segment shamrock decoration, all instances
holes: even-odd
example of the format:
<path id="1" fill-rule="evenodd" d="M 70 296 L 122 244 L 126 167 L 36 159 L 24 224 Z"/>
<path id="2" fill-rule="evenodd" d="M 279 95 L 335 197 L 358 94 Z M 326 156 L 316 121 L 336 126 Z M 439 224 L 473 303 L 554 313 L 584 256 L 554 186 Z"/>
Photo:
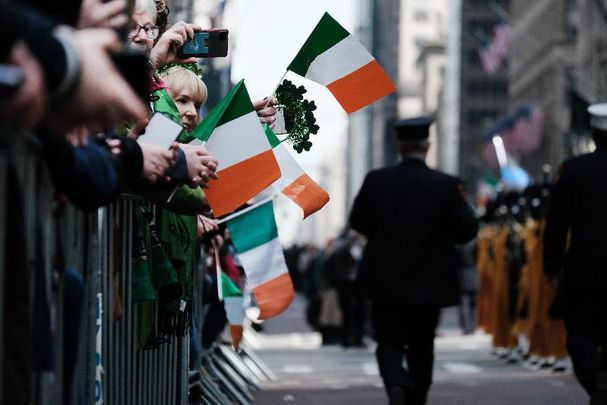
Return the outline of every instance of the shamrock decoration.
<path id="1" fill-rule="evenodd" d="M 158 69 L 158 74 L 160 75 L 174 67 L 182 67 L 186 69 L 191 71 L 201 78 L 203 76 L 203 72 L 201 68 L 195 63 L 172 63 L 165 65 Z"/>
<path id="2" fill-rule="evenodd" d="M 288 136 L 283 140 L 292 144 L 294 149 L 299 153 L 310 150 L 312 143 L 309 139 L 310 134 L 317 134 L 319 129 L 314 116 L 313 112 L 317 107 L 314 102 L 306 100 L 303 96 L 307 91 L 303 86 L 296 87 L 290 80 L 284 80 L 278 87 L 275 93 L 279 106 L 283 107 L 284 111 L 285 125 Z"/>

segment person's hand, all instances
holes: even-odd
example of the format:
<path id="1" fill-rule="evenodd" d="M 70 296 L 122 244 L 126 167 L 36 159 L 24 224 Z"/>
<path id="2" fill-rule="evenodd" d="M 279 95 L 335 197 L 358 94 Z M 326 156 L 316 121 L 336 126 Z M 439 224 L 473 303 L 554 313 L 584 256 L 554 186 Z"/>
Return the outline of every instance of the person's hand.
<path id="1" fill-rule="evenodd" d="M 215 232 L 219 230 L 218 221 L 215 219 L 209 218 L 203 215 L 197 215 L 197 233 L 198 239 L 210 233 Z"/>
<path id="2" fill-rule="evenodd" d="M 89 132 L 88 128 L 84 126 L 80 126 L 72 129 L 66 132 L 65 135 L 66 139 L 70 142 L 71 145 L 75 147 L 85 145 L 88 143 L 89 137 Z"/>
<path id="3" fill-rule="evenodd" d="M 177 145 L 175 144 L 168 150 L 156 145 L 149 144 L 141 142 L 139 143 L 143 156 L 144 161 L 141 176 L 151 183 L 155 183 L 159 179 L 169 180 L 164 175 L 165 171 L 175 163 L 177 156 Z"/>
<path id="4" fill-rule="evenodd" d="M 203 30 L 199 26 L 181 21 L 179 21 L 164 33 L 162 35 L 152 49 L 150 53 L 150 62 L 153 67 L 157 69 L 167 64 L 177 61 L 181 63 L 196 63 L 200 59 L 195 57 L 184 59 L 180 59 L 177 55 L 177 51 L 184 45 L 186 41 L 190 40 L 194 37 L 194 33 Z"/>
<path id="5" fill-rule="evenodd" d="M 127 24 L 129 19 L 125 12 L 126 10 L 126 0 L 114 0 L 107 2 L 103 2 L 100 0 L 84 0 L 82 1 L 78 23 L 78 29 L 95 28 L 120 28 Z"/>
<path id="6" fill-rule="evenodd" d="M 121 147 L 122 143 L 120 139 L 108 139 L 107 138 L 106 143 L 109 149 L 112 153 L 114 155 L 120 155 L 121 151 Z"/>
<path id="7" fill-rule="evenodd" d="M 136 122 L 134 126 L 130 129 L 127 135 L 129 138 L 136 139 L 141 135 L 143 135 L 149 123 L 149 119 L 145 118 Z"/>
<path id="8" fill-rule="evenodd" d="M 210 154 L 208 150 L 201 146 L 197 146 L 185 144 L 179 144 L 185 155 L 188 168 L 188 174 L 191 180 L 190 186 L 195 187 L 199 186 L 204 188 L 208 188 L 208 182 L 212 179 L 218 179 L 217 171 L 218 161 Z"/>
<path id="9" fill-rule="evenodd" d="M 8 63 L 17 67 L 21 70 L 23 80 L 16 92 L 5 100 L 0 101 L 0 115 L 4 121 L 9 122 L 21 128 L 32 128 L 45 116 L 48 104 L 42 68 L 37 59 L 34 57 L 25 43 L 20 41 L 15 44 L 9 53 Z"/>
<path id="10" fill-rule="evenodd" d="M 224 244 L 224 238 L 219 234 L 218 234 L 214 236 L 211 241 L 213 247 L 217 250 L 221 248 Z"/>
<path id="11" fill-rule="evenodd" d="M 261 124 L 269 124 L 272 129 L 276 120 L 276 110 L 275 105 L 277 104 L 277 100 L 274 96 L 260 100 L 254 101 L 253 105 L 260 120 Z"/>
<path id="12" fill-rule="evenodd" d="M 85 124 L 94 130 L 106 128 L 128 120 L 142 120 L 146 118 L 146 106 L 136 94 L 116 69 L 109 57 L 107 51 L 113 46 L 117 44 L 118 39 L 115 33 L 108 29 L 88 29 L 74 32 L 74 44 L 77 49 L 81 59 L 81 73 L 78 86 L 73 94 L 54 116 L 51 123 L 60 129 L 71 128 L 78 125 Z"/>

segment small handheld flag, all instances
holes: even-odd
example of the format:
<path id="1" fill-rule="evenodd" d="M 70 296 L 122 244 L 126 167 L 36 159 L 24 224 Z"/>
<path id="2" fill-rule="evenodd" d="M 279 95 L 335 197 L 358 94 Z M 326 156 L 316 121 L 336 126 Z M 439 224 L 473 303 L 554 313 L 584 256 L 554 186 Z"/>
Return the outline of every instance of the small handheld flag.
<path id="1" fill-rule="evenodd" d="M 271 128 L 266 124 L 264 127 L 268 140 L 272 146 L 277 161 L 280 167 L 281 173 L 281 177 L 275 183 L 284 195 L 290 199 L 302 209 L 304 214 L 304 219 L 322 208 L 329 201 L 330 197 L 328 193 L 309 177 L 290 154 L 273 132 Z"/>
<path id="2" fill-rule="evenodd" d="M 279 242 L 272 200 L 227 222 L 228 229 L 238 256 L 245 271 L 247 282 L 252 290 L 260 311 L 259 319 L 267 319 L 275 316 L 287 309 L 294 297 L 294 288 L 286 265 L 282 247 Z"/>
<path id="3" fill-rule="evenodd" d="M 325 13 L 287 69 L 327 87 L 348 114 L 356 111 L 397 90 L 393 83 L 374 57 L 367 51 L 363 45 L 327 13 Z"/>
<path id="4" fill-rule="evenodd" d="M 209 183 L 209 188 L 204 192 L 217 218 L 232 211 L 245 203 L 267 187 L 280 177 L 280 169 L 261 125 L 242 79 L 208 115 L 205 119 L 192 133 L 194 137 L 206 143 L 206 147 L 219 162 L 217 172 L 219 179 Z"/>

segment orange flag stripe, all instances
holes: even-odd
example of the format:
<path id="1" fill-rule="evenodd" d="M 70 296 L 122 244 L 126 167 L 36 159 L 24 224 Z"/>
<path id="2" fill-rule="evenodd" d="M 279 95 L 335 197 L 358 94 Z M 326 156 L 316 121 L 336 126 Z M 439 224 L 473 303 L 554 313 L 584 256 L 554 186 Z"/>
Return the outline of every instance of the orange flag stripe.
<path id="1" fill-rule="evenodd" d="M 204 191 L 214 213 L 215 217 L 220 217 L 234 210 L 259 193 L 259 191 L 270 185 L 282 175 L 273 152 L 270 148 L 268 151 L 261 153 L 239 163 L 231 166 L 218 172 L 219 180 L 209 182 L 209 189 Z"/>
<path id="2" fill-rule="evenodd" d="M 254 296 L 260 311 L 259 319 L 262 320 L 276 316 L 286 310 L 294 298 L 294 288 L 289 274 L 285 273 L 269 281 L 259 285 L 253 289 Z"/>
<path id="3" fill-rule="evenodd" d="M 242 339 L 243 333 L 243 325 L 230 325 L 230 329 L 232 340 L 232 345 L 234 349 L 234 351 L 238 352 L 240 343 Z"/>
<path id="4" fill-rule="evenodd" d="M 330 197 L 328 193 L 323 189 L 306 174 L 303 174 L 282 190 L 283 194 L 289 198 L 302 208 L 304 215 L 304 219 L 308 216 L 321 209 L 329 201 Z"/>
<path id="5" fill-rule="evenodd" d="M 397 90 L 393 83 L 375 58 L 374 60 L 358 69 L 350 74 L 339 79 L 327 86 L 347 113 L 352 113 Z"/>

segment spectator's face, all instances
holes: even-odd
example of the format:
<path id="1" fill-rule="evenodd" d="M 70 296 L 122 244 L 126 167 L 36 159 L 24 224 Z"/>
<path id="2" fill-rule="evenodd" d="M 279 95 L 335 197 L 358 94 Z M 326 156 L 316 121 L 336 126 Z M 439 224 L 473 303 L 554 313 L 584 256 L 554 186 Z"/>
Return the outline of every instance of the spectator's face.
<path id="1" fill-rule="evenodd" d="M 155 26 L 155 22 L 149 17 L 147 13 L 135 11 L 133 14 L 132 21 L 131 31 L 129 37 L 133 43 L 137 44 L 150 50 L 154 47 L 154 39 L 149 37 L 148 34 L 149 28 Z"/>
<path id="2" fill-rule="evenodd" d="M 203 103 L 198 100 L 196 100 L 191 91 L 187 89 L 184 89 L 171 95 L 178 109 L 183 126 L 190 132 L 195 127 L 198 122 L 198 113 Z"/>

